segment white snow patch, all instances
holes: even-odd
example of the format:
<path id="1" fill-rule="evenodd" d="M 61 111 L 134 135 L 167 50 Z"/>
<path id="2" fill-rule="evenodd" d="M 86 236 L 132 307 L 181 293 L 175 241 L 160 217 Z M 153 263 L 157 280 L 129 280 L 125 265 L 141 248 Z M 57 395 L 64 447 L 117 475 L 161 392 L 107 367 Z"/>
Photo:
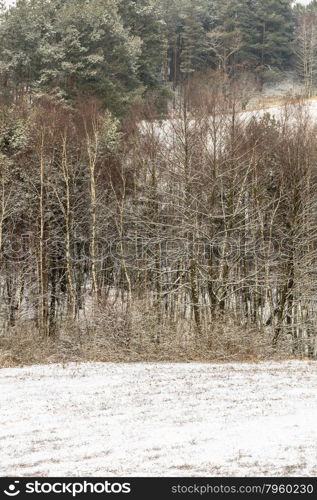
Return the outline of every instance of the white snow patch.
<path id="1" fill-rule="evenodd" d="M 313 476 L 317 474 L 317 362 L 289 362 L 252 364 L 109 364 L 96 363 L 40 366 L 0 370 L 0 474 L 23 476 L 206 476 Z"/>
<path id="2" fill-rule="evenodd" d="M 239 113 L 239 116 L 242 121 L 247 121 L 253 117 L 262 118 L 264 115 L 269 114 L 273 117 L 279 120 L 283 118 L 290 117 L 296 122 L 298 115 L 307 116 L 314 122 L 317 120 L 317 100 L 306 100 L 301 103 L 297 104 L 293 104 L 289 103 L 285 105 L 278 105 L 253 111 L 246 111 Z"/>

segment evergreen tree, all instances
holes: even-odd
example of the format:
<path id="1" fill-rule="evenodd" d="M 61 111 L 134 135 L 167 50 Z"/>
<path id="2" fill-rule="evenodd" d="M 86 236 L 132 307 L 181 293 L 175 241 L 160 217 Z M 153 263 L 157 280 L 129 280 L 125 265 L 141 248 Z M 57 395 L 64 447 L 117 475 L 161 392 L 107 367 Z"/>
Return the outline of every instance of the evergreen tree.
<path id="1" fill-rule="evenodd" d="M 139 82 L 137 77 L 138 63 L 141 47 L 141 38 L 132 35 L 124 27 L 118 9 L 117 0 L 92 0 L 88 2 L 82 0 L 79 9 L 79 0 L 66 2 L 56 13 L 54 42 L 47 41 L 40 47 L 43 64 L 40 83 L 44 87 L 50 86 L 53 81 L 70 96 L 85 94 L 94 95 L 100 97 L 108 108 L 120 112 L 138 90 Z M 51 58 L 53 50 L 56 55 L 55 60 Z"/>
<path id="2" fill-rule="evenodd" d="M 162 7 L 166 29 L 166 37 L 168 45 L 167 52 L 167 60 L 165 65 L 167 77 L 175 86 L 183 80 L 184 76 L 200 70 L 204 69 L 208 63 L 208 47 L 206 34 L 210 28 L 210 7 L 209 0 L 160 0 Z"/>
<path id="3" fill-rule="evenodd" d="M 293 0 L 253 0 L 253 16 L 251 25 L 252 29 L 252 38 L 249 34 L 248 41 L 249 49 L 261 66 L 276 66 L 280 68 L 284 68 L 288 66 L 292 52 L 291 47 L 294 32 L 295 20 L 291 6 Z"/>
<path id="4" fill-rule="evenodd" d="M 88 94 L 101 99 L 105 106 L 118 114 L 123 113 L 129 104 L 149 91 L 164 94 L 165 85 L 168 80 L 176 87 L 192 73 L 205 71 L 208 67 L 221 68 L 226 78 L 235 78 L 239 69 L 256 70 L 257 74 L 272 68 L 286 69 L 291 63 L 292 49 L 296 17 L 300 12 L 316 9 L 316 0 L 312 1 L 309 6 L 292 8 L 292 0 L 17 0 L 16 5 L 6 9 L 0 9 L 0 75 L 3 95 L 10 99 L 32 94 L 40 94 L 53 91 L 72 101 Z"/>
<path id="5" fill-rule="evenodd" d="M 247 31 L 247 20 L 246 16 L 247 6 L 247 0 L 226 0 L 222 1 L 216 0 L 212 3 L 214 24 L 209 34 L 209 42 L 211 51 L 218 61 L 218 64 L 226 75 L 235 74 L 235 67 L 243 48 L 245 44 L 245 31 Z"/>
<path id="6" fill-rule="evenodd" d="M 119 11 L 122 17 L 124 27 L 132 36 L 140 38 L 141 42 L 141 49 L 138 65 L 138 75 L 140 80 L 146 87 L 155 88 L 161 84 L 162 80 L 162 71 L 164 60 L 164 56 L 166 49 L 166 27 L 163 18 L 162 9 L 159 0 L 140 0 L 136 1 L 130 0 L 120 0 L 119 5 Z"/>
<path id="7" fill-rule="evenodd" d="M 0 37 L 2 49 L 1 60 L 1 72 L 2 80 L 10 91 L 15 93 L 46 92 L 57 88 L 66 98 L 75 98 L 83 94 L 92 95 L 101 98 L 106 106 L 119 114 L 134 97 L 143 90 L 138 73 L 142 42 L 140 37 L 131 33 L 124 25 L 118 9 L 118 0 L 23 0 L 18 0 L 17 5 L 9 9 L 2 17 L 0 28 Z"/>
<path id="8" fill-rule="evenodd" d="M 184 75 L 188 75 L 196 70 L 200 70 L 206 64 L 207 42 L 206 32 L 204 28 L 204 22 L 206 18 L 206 4 L 204 0 L 187 0 L 185 3 L 182 15 L 183 25 L 180 42 L 181 42 L 180 70 Z"/>
<path id="9" fill-rule="evenodd" d="M 233 52 L 235 60 L 239 62 L 246 60 L 250 62 L 253 68 L 257 66 L 276 66 L 284 69 L 289 63 L 292 52 L 291 46 L 294 30 L 294 14 L 292 10 L 292 0 L 215 0 L 212 2 L 215 21 L 214 27 L 215 35 L 227 52 Z M 230 63 L 233 64 L 232 57 Z"/>
<path id="10" fill-rule="evenodd" d="M 40 78 L 41 64 L 39 50 L 41 39 L 46 37 L 51 25 L 50 20 L 52 12 L 52 3 L 48 0 L 17 0 L 16 6 L 12 7 L 2 15 L 0 27 L 1 57 L 1 77 L 6 91 L 13 92 L 17 96 L 28 91 L 32 84 Z"/>

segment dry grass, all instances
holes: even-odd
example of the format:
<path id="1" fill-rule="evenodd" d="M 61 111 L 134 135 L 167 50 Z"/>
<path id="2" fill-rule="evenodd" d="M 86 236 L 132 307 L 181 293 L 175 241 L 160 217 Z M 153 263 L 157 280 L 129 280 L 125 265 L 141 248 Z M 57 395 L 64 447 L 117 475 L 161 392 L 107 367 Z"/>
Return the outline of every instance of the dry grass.
<path id="1" fill-rule="evenodd" d="M 136 308 L 128 316 L 113 310 L 101 310 L 94 315 L 94 321 L 65 327 L 60 332 L 58 337 L 49 338 L 41 336 L 30 326 L 17 326 L 0 337 L 0 367 L 8 367 L 39 364 L 94 361 L 109 362 L 184 362 L 195 361 L 199 362 L 256 361 L 287 358 L 290 354 L 287 338 L 284 345 L 282 341 L 277 350 L 272 349 L 271 344 L 272 331 L 265 329 L 261 330 L 249 325 L 242 326 L 232 318 L 217 318 L 210 324 L 205 324 L 199 333 L 191 319 L 166 322 L 162 323 L 156 311 Z"/>
<path id="2" fill-rule="evenodd" d="M 246 111 L 259 111 L 264 109 L 268 109 L 274 107 L 281 107 L 287 104 L 297 103 L 299 102 L 308 103 L 317 100 L 317 96 L 313 96 L 309 98 L 306 98 L 300 95 L 271 96 L 266 96 L 262 95 L 255 100 L 252 100 L 251 103 L 247 106 Z"/>

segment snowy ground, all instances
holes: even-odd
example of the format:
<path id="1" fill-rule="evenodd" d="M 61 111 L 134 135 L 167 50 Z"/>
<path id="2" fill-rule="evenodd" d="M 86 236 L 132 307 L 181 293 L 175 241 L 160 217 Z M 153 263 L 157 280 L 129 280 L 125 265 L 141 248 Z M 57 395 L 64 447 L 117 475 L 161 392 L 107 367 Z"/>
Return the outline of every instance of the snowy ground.
<path id="1" fill-rule="evenodd" d="M 304 116 L 309 116 L 314 123 L 317 119 L 317 101 L 314 97 L 314 99 L 308 99 L 300 104 L 294 104 L 296 105 L 288 104 L 287 107 L 287 112 L 289 116 L 294 112 L 294 119 L 297 120 L 299 109 Z M 270 107 L 261 109 L 253 111 L 245 111 L 240 113 L 240 117 L 242 121 L 247 120 L 254 116 L 261 118 L 265 114 L 269 113 L 273 118 L 280 119 L 285 116 L 285 105 L 277 105 Z"/>
<path id="2" fill-rule="evenodd" d="M 295 104 L 289 103 L 286 105 L 282 104 L 246 111 L 242 111 L 237 115 L 242 123 L 248 123 L 252 117 L 260 118 L 268 114 L 278 120 L 284 120 L 288 117 L 288 123 L 295 123 L 299 118 L 304 119 L 309 118 L 311 124 L 317 123 L 317 98 L 315 97 Z M 178 145 L 184 131 L 182 121 L 175 118 L 151 122 L 144 121 L 140 122 L 140 129 L 143 134 L 151 136 L 153 134 L 166 146 L 172 151 L 174 151 L 174 140 Z M 226 134 L 226 128 L 221 129 L 225 123 L 231 123 L 231 117 L 229 113 L 228 115 L 218 115 L 216 122 L 210 123 L 211 131 L 216 124 L 218 131 L 219 138 L 222 133 Z M 195 119 L 189 121 L 190 126 L 194 127 Z M 209 146 L 213 144 L 211 135 L 209 138 Z"/>
<path id="3" fill-rule="evenodd" d="M 317 475 L 317 362 L 287 362 L 277 363 L 216 365 L 212 364 L 77 364 L 41 366 L 0 370 L 0 475 L 78 476 L 134 476 L 238 476 Z"/>

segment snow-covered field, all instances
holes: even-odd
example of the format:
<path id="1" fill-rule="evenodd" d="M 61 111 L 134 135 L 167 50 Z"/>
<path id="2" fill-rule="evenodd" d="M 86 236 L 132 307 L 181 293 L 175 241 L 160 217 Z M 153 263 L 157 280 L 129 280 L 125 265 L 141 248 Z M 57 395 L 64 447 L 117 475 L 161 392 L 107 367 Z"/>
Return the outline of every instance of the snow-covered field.
<path id="1" fill-rule="evenodd" d="M 279 120 L 284 116 L 286 111 L 288 115 L 294 114 L 293 120 L 297 121 L 299 109 L 302 115 L 309 116 L 314 123 L 317 118 L 317 99 L 308 99 L 298 104 L 287 104 L 287 108 L 285 108 L 285 105 L 278 105 L 253 111 L 244 111 L 239 114 L 240 118 L 244 121 L 249 119 L 254 116 L 260 118 L 264 115 L 268 113 L 273 117 Z"/>
<path id="2" fill-rule="evenodd" d="M 40 366 L 0 370 L 0 475 L 77 476 L 128 476 L 214 476 L 317 475 L 317 363 L 289 361 L 257 364 L 79 364 Z"/>
<path id="3" fill-rule="evenodd" d="M 286 121 L 294 125 L 299 119 L 306 120 L 312 124 L 317 123 L 317 97 L 299 102 L 282 104 L 239 112 L 237 115 L 241 123 L 247 124 L 253 118 L 261 119 L 265 115 L 269 115 L 279 121 Z M 144 121 L 140 122 L 140 131 L 145 135 L 154 136 L 171 151 L 174 151 L 175 143 L 179 145 L 180 138 L 184 132 L 182 119 L 174 118 L 150 122 Z M 220 115 L 211 122 L 210 123 L 211 130 L 216 126 L 218 130 L 218 148 L 222 141 L 220 140 L 221 134 L 226 134 L 226 127 L 223 126 L 231 123 L 231 115 Z M 209 133 L 208 145 L 213 146 L 212 134 Z M 194 128 L 196 122 L 194 118 L 189 120 L 189 125 Z"/>

